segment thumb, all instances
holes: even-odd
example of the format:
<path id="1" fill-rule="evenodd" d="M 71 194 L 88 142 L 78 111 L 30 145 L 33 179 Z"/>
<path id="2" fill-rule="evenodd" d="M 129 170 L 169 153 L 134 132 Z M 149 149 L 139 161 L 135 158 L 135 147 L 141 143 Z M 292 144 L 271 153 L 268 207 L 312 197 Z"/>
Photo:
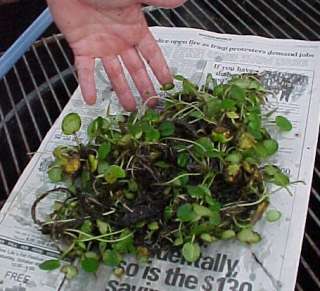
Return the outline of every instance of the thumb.
<path id="1" fill-rule="evenodd" d="M 185 3 L 188 0 L 142 0 L 141 2 L 149 5 L 156 6 L 164 8 L 174 8 L 179 6 Z"/>

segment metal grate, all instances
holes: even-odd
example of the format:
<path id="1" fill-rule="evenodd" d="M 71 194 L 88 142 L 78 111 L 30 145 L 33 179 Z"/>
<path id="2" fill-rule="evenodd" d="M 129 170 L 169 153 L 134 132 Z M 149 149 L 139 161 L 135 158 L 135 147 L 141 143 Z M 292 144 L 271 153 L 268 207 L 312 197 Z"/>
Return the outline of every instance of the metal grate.
<path id="1" fill-rule="evenodd" d="M 30 49 L 0 83 L 0 202 L 6 198 L 19 176 L 31 157 L 31 153 L 35 151 L 46 133 L 65 105 L 77 85 L 77 79 L 73 66 L 72 54 L 61 34 L 55 34 L 50 37 L 39 40 Z M 314 0 L 203 0 L 189 0 L 184 6 L 171 10 L 164 10 L 156 8 L 146 10 L 146 15 L 150 25 L 195 27 L 223 33 L 259 35 L 274 38 L 289 38 L 313 40 L 320 40 L 320 0 Z M 317 152 L 309 210 L 296 290 L 320 290 L 320 271 L 318 264 L 320 257 L 320 146 Z"/>

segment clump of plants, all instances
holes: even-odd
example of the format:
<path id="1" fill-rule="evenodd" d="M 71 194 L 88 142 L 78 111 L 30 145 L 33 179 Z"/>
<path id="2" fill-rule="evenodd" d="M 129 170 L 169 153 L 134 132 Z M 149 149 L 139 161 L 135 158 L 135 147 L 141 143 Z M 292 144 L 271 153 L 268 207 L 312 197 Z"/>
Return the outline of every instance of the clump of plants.
<path id="1" fill-rule="evenodd" d="M 127 116 L 109 116 L 95 118 L 87 128 L 88 143 L 78 143 L 73 146 L 57 146 L 53 152 L 54 160 L 48 170 L 49 179 L 57 184 L 56 188 L 39 196 L 32 207 L 32 216 L 43 232 L 56 242 L 61 251 L 60 260 L 51 260 L 41 263 L 40 268 L 48 270 L 59 268 L 61 259 L 78 259 L 80 267 L 88 272 L 96 272 L 101 263 L 115 267 L 119 267 L 125 254 L 134 254 L 142 261 L 155 251 L 171 248 L 179 248 L 186 261 L 193 262 L 199 258 L 202 244 L 209 244 L 219 240 L 234 239 L 246 244 L 258 243 L 262 236 L 253 229 L 255 223 L 265 214 L 266 220 L 275 221 L 282 215 L 275 209 L 267 211 L 270 197 L 270 185 L 274 184 L 280 188 L 288 188 L 290 180 L 276 165 L 268 163 L 268 159 L 278 151 L 278 143 L 263 125 L 270 122 L 281 131 L 291 131 L 292 124 L 283 116 L 272 117 L 272 113 L 262 113 L 262 107 L 266 102 L 266 96 L 270 94 L 255 75 L 242 75 L 234 77 L 224 84 L 217 84 L 210 73 L 204 85 L 200 88 L 182 76 L 176 76 L 177 81 L 181 83 L 181 90 L 176 90 L 172 84 L 163 87 L 162 110 L 158 111 L 145 107 L 140 111 Z M 53 205 L 52 211 L 43 222 L 38 219 L 36 213 L 38 203 L 52 193 L 60 195 Z M 63 134 L 76 136 L 81 126 L 81 119 L 77 113 L 69 113 L 62 121 Z M 61 269 L 70 279 L 77 274 L 77 266 L 66 264 Z"/>

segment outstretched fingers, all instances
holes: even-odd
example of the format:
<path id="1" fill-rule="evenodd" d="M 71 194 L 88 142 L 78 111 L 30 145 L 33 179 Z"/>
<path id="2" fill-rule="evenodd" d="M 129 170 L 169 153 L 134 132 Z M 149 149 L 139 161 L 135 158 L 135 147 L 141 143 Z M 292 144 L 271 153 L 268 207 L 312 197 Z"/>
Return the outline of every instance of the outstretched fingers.
<path id="1" fill-rule="evenodd" d="M 143 61 L 138 52 L 135 48 L 131 48 L 122 53 L 121 56 L 123 62 L 132 78 L 139 93 L 143 100 L 147 102 L 148 106 L 153 106 L 157 103 L 155 99 L 148 101 L 148 98 L 157 95 L 151 80 L 147 72 L 146 67 Z"/>
<path id="2" fill-rule="evenodd" d="M 126 111 L 136 111 L 136 103 L 128 84 L 123 71 L 122 66 L 117 56 L 107 56 L 102 59 L 105 70 L 111 82 L 113 88 L 118 97 L 119 101 Z"/>
<path id="3" fill-rule="evenodd" d="M 85 56 L 75 56 L 75 65 L 77 70 L 79 82 L 82 94 L 83 97 L 85 102 L 90 105 L 94 104 L 96 101 L 96 86 L 94 76 L 95 61 L 94 58 L 89 57 Z"/>
<path id="4" fill-rule="evenodd" d="M 144 37 L 139 44 L 138 48 L 142 55 L 146 60 L 160 84 L 164 85 L 165 84 L 173 82 L 172 75 L 162 52 L 156 41 L 152 35 L 150 30 Z"/>

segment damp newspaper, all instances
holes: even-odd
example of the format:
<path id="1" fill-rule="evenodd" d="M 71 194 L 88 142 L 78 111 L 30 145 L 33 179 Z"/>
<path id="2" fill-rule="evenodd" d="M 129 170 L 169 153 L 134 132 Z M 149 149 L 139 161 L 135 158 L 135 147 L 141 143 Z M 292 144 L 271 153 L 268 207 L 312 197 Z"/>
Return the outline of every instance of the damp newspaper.
<path id="1" fill-rule="evenodd" d="M 105 115 L 109 104 L 112 113 L 119 113 L 121 109 L 106 77 L 100 62 L 96 61 L 96 81 L 98 88 L 98 100 L 95 107 L 84 106 L 79 88 L 77 89 L 61 115 L 49 132 L 16 185 L 0 214 L 0 291 L 9 291 L 95 290 L 110 291 L 174 291 L 181 290 L 222 291 L 294 291 L 308 205 L 318 133 L 320 110 L 320 42 L 314 42 L 287 40 L 273 40 L 251 36 L 239 36 L 210 33 L 206 31 L 182 28 L 156 28 L 152 31 L 162 49 L 174 74 L 181 74 L 197 83 L 201 83 L 210 71 L 218 82 L 222 82 L 232 75 L 242 73 L 260 73 L 264 83 L 274 94 L 269 101 L 267 111 L 277 107 L 279 114 L 287 116 L 293 123 L 294 128 L 291 132 L 283 134 L 274 130 L 273 134 L 280 140 L 280 150 L 274 160 L 290 176 L 292 181 L 301 180 L 305 181 L 290 187 L 292 197 L 286 190 L 278 192 L 271 197 L 271 207 L 280 210 L 282 214 L 281 220 L 268 224 L 264 218 L 255 227 L 263 236 L 262 242 L 252 247 L 230 241 L 219 242 L 203 249 L 201 257 L 195 263 L 187 263 L 178 252 L 163 252 L 151 257 L 148 263 L 138 264 L 135 258 L 127 257 L 123 265 L 126 275 L 120 279 L 114 276 L 110 268 L 102 266 L 96 275 L 82 273 L 75 279 L 69 282 L 58 270 L 49 273 L 40 270 L 37 265 L 45 260 L 59 257 L 59 253 L 53 244 L 46 236 L 42 235 L 32 221 L 30 213 L 31 205 L 38 195 L 54 187 L 48 180 L 46 171 L 52 159 L 51 152 L 56 145 L 75 143 L 71 138 L 61 134 L 60 126 L 62 117 L 69 112 L 78 112 L 84 120 L 84 129 L 90 120 L 99 115 Z M 41 204 L 39 212 L 43 215 L 49 212 L 55 196 Z"/>

